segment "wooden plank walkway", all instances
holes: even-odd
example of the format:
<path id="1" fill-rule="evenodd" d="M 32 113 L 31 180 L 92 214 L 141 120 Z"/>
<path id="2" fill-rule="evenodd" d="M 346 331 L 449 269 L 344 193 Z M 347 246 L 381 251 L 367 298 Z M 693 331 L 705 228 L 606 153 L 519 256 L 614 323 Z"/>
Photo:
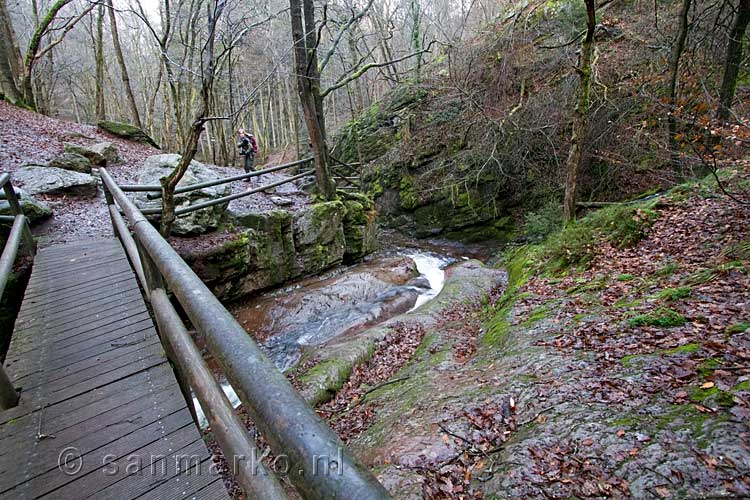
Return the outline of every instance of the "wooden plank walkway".
<path id="1" fill-rule="evenodd" d="M 4 366 L 16 387 L 22 387 L 20 406 L 0 413 L 0 499 L 228 499 L 227 492 L 189 411 L 170 364 L 166 358 L 127 257 L 117 239 L 84 241 L 52 246 L 38 251 Z"/>

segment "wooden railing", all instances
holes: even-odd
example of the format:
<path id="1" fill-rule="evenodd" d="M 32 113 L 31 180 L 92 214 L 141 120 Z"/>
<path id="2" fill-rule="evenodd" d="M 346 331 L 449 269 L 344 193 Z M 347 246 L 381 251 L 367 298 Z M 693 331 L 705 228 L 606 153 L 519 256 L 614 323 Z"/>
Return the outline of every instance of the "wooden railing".
<path id="1" fill-rule="evenodd" d="M 207 347 L 238 394 L 257 427 L 277 457 L 283 457 L 290 480 L 304 499 L 389 499 L 388 493 L 364 465 L 351 455 L 339 438 L 303 399 L 234 318 L 147 219 L 105 169 L 100 172 L 115 232 L 122 242 L 151 304 L 166 352 L 177 369 L 178 376 L 192 388 L 211 426 L 213 434 L 221 448 L 232 472 L 248 498 L 269 500 L 287 498 L 277 478 L 260 462 L 260 453 L 204 360 L 169 298 L 170 292 L 185 312 L 192 325 L 206 341 Z M 146 190 L 126 186 L 131 191 Z M 238 194 L 246 196 L 257 189 Z M 290 182 L 300 174 L 284 180 Z M 252 174 L 262 175 L 263 170 Z"/>
<path id="2" fill-rule="evenodd" d="M 28 255 L 34 257 L 36 249 L 35 244 L 27 219 L 23 213 L 18 197 L 11 183 L 9 173 L 2 173 L 0 177 L 0 186 L 3 191 L 3 196 L 9 205 L 12 215 L 8 216 L 0 216 L 0 221 L 13 224 L 0 258 L 0 298 L 1 300 L 22 242 Z M 18 392 L 13 386 L 2 365 L 0 363 L 0 409 L 7 409 L 17 405 L 19 397 Z"/>

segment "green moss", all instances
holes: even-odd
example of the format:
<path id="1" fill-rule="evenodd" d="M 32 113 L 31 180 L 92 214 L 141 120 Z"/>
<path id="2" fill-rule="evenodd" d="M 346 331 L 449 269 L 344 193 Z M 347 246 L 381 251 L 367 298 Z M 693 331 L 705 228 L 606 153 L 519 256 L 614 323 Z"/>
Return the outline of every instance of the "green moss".
<path id="1" fill-rule="evenodd" d="M 695 402 L 708 406 L 717 405 L 724 408 L 729 408 L 735 405 L 732 394 L 722 391 L 715 386 L 713 387 L 704 389 L 699 387 L 689 391 L 690 398 Z"/>
<path id="2" fill-rule="evenodd" d="M 746 381 L 741 382 L 732 388 L 732 392 L 749 391 L 750 391 L 750 381 L 746 380 Z"/>
<path id="3" fill-rule="evenodd" d="M 628 322 L 630 326 L 638 327 L 643 326 L 650 326 L 663 327 L 665 328 L 679 326 L 685 324 L 686 320 L 681 314 L 671 309 L 662 307 L 657 310 L 647 314 L 641 314 L 631 318 Z"/>
<path id="4" fill-rule="evenodd" d="M 422 202 L 415 192 L 413 177 L 404 174 L 401 178 L 399 185 L 399 196 L 401 207 L 407 210 L 412 210 L 417 208 Z"/>
<path id="5" fill-rule="evenodd" d="M 626 416 L 620 417 L 612 421 L 614 426 L 633 428 L 632 427 L 640 428 L 642 419 L 637 416 L 633 415 L 628 415 Z"/>
<path id="6" fill-rule="evenodd" d="M 623 282 L 631 281 L 635 278 L 634 275 L 630 274 L 621 274 L 617 276 L 617 280 Z"/>
<path id="7" fill-rule="evenodd" d="M 663 351 L 666 354 L 696 353 L 701 349 L 701 344 L 697 343 L 689 343 L 677 347 L 672 349 L 670 349 Z"/>
<path id="8" fill-rule="evenodd" d="M 580 284 L 571 287 L 566 290 L 566 294 L 571 295 L 575 295 L 581 293 L 600 291 L 606 288 L 609 281 L 608 277 L 604 275 L 600 275 L 589 281 L 583 279 Z"/>
<path id="9" fill-rule="evenodd" d="M 711 439 L 712 429 L 728 420 L 729 416 L 723 412 L 715 413 L 706 413 L 698 411 L 692 404 L 677 404 L 669 406 L 664 414 L 657 416 L 655 420 L 649 419 L 649 423 L 654 422 L 654 429 L 657 433 L 665 430 L 687 430 L 699 449 L 705 449 L 712 443 Z M 713 403 L 713 400 L 701 400 L 709 405 Z"/>
<path id="10" fill-rule="evenodd" d="M 318 383 L 323 379 L 329 381 L 328 387 L 335 392 L 339 389 L 348 378 L 352 369 L 351 365 L 344 360 L 333 358 L 317 364 L 298 377 L 303 384 Z"/>
<path id="11" fill-rule="evenodd" d="M 533 326 L 536 323 L 545 319 L 549 316 L 549 309 L 545 304 L 534 309 L 526 320 L 522 324 L 522 326 L 527 327 Z"/>
<path id="12" fill-rule="evenodd" d="M 746 322 L 739 322 L 741 323 L 736 323 L 732 325 L 727 328 L 726 333 L 732 335 L 732 334 L 743 333 L 749 329 L 750 329 L 750 323 Z"/>
<path id="13" fill-rule="evenodd" d="M 682 286 L 675 288 L 666 288 L 657 293 L 652 297 L 658 300 L 669 301 L 673 301 L 684 298 L 688 297 L 691 293 L 691 288 L 688 286 Z"/>
<path id="14" fill-rule="evenodd" d="M 698 371 L 702 378 L 706 378 L 713 374 L 714 371 L 719 369 L 722 367 L 722 363 L 721 359 L 717 358 L 707 358 L 700 363 L 698 367 Z"/>
<path id="15" fill-rule="evenodd" d="M 624 297 L 617 300 L 613 305 L 613 307 L 620 308 L 632 308 L 637 306 L 643 302 L 643 299 L 633 299 L 629 297 Z"/>
<path id="16" fill-rule="evenodd" d="M 135 141 L 147 144 L 159 149 L 158 145 L 150 136 L 140 129 L 132 125 L 125 123 L 110 121 L 101 121 L 96 125 L 100 128 L 116 136 Z"/>
<path id="17" fill-rule="evenodd" d="M 645 356 L 641 354 L 632 354 L 624 356 L 619 360 L 621 365 L 626 368 L 630 368 L 634 367 L 635 361 Z"/>

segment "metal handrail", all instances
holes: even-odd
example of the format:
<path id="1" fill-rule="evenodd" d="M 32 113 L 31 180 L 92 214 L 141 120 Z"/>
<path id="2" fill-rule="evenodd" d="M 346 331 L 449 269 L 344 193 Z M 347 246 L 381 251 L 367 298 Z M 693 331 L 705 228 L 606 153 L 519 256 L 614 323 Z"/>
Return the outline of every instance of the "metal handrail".
<path id="1" fill-rule="evenodd" d="M 205 339 L 208 347 L 277 457 L 284 457 L 292 483 L 304 499 L 389 499 L 388 493 L 367 468 L 352 455 L 338 437 L 304 400 L 221 303 L 118 186 L 106 169 L 102 168 L 100 174 L 108 196 L 124 213 L 134 233 L 152 302 L 157 304 L 157 320 L 161 314 L 165 330 L 172 328 L 178 332 L 177 336 L 189 344 L 179 325 L 178 316 L 165 316 L 166 302 L 163 292 L 168 287 L 180 304 L 194 327 Z M 191 386 L 197 388 L 198 384 L 211 385 L 209 370 L 196 373 L 183 370 Z M 209 408 L 208 416 L 217 420 L 212 426 L 231 424 L 221 420 L 220 413 Z M 237 459 L 223 448 L 228 460 Z M 187 360 L 175 359 L 177 365 L 187 364 Z M 274 498 L 264 493 L 257 498 Z M 205 398 L 208 406 L 215 398 Z M 226 436 L 232 440 L 239 438 Z"/>
<path id="2" fill-rule="evenodd" d="M 0 184 L 13 214 L 11 230 L 0 257 L 0 299 L 1 299 L 14 265 L 22 240 L 27 253 L 33 257 L 36 251 L 35 243 L 27 219 L 23 213 L 21 206 L 10 180 L 10 174 L 4 172 L 0 177 Z M 19 394 L 4 369 L 0 364 L 0 409 L 7 409 L 16 406 L 19 400 Z M 3 217 L 3 221 L 8 221 L 7 217 Z"/>
<path id="3" fill-rule="evenodd" d="M 227 203 L 233 200 L 238 199 L 267 190 L 281 185 L 286 184 L 310 175 L 314 170 L 308 170 L 308 171 L 289 177 L 279 181 L 264 185 L 238 193 L 222 197 L 176 209 L 174 214 L 177 216 L 183 215 L 195 211 L 221 204 Z M 158 214 L 162 214 L 162 208 L 141 209 L 141 212 L 145 215 Z"/>
<path id="4" fill-rule="evenodd" d="M 177 187 L 174 192 L 176 194 L 187 192 L 194 190 L 223 184 L 240 180 L 247 179 L 265 174 L 274 172 L 310 162 L 312 159 L 311 157 L 252 172 L 210 181 Z M 155 199 L 161 197 L 160 193 L 162 189 L 162 185 L 121 185 L 119 188 L 126 192 L 147 192 L 154 193 L 148 195 L 149 199 Z"/>

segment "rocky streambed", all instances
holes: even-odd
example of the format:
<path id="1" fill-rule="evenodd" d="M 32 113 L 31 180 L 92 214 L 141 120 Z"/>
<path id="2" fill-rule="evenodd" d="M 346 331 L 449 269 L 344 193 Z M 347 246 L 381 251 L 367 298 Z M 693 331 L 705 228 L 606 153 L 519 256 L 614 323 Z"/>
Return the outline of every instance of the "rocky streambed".
<path id="1" fill-rule="evenodd" d="M 470 250 L 459 246 L 442 247 L 438 245 L 423 249 L 412 247 L 401 247 L 379 252 L 364 262 L 349 266 L 343 266 L 318 276 L 301 280 L 276 290 L 230 304 L 229 309 L 249 334 L 258 341 L 279 369 L 288 370 L 296 366 L 303 357 L 308 357 L 326 349 L 327 344 L 341 338 L 355 338 L 358 333 L 422 306 L 436 297 L 444 287 L 446 270 L 453 264 L 467 258 L 462 254 L 471 254 Z M 221 380 L 224 391 L 235 406 L 240 406 L 240 400 L 227 380 Z M 198 410 L 200 421 L 205 425 L 202 412 Z"/>

